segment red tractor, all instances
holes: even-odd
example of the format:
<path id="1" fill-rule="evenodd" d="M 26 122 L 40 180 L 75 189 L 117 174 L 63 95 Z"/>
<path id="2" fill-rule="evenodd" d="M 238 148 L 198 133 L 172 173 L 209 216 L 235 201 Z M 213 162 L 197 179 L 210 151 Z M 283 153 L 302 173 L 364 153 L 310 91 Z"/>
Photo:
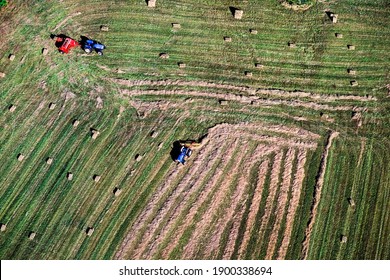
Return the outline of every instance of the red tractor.
<path id="1" fill-rule="evenodd" d="M 65 35 L 59 35 L 55 36 L 56 39 L 55 44 L 58 49 L 60 53 L 64 54 L 64 53 L 68 54 L 71 49 L 79 46 L 80 45 L 79 42 Z"/>

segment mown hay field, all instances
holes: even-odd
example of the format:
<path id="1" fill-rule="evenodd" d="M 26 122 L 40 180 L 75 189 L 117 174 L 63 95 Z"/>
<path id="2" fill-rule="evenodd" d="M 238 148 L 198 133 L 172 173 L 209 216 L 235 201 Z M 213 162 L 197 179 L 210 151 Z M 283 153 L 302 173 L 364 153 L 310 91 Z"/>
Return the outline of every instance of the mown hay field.
<path id="1" fill-rule="evenodd" d="M 13 1 L 0 11 L 0 109 L 0 255 L 2 259 L 388 259 L 390 255 L 390 220 L 387 211 L 390 207 L 389 114 L 390 8 L 386 1 L 318 1 L 305 12 L 288 9 L 275 0 L 258 1 L 158 0 L 155 8 L 148 7 L 145 1 Z M 76 39 L 86 35 L 107 45 L 104 56 L 86 54 L 79 48 L 66 55 L 59 54 L 49 34 L 65 34 Z M 194 152 L 185 165 L 177 165 L 172 157 L 177 140 L 202 140 L 202 146 Z M 233 7 L 244 11 L 241 20 L 233 17 Z M 337 23 L 332 23 L 329 12 L 338 14 Z"/>

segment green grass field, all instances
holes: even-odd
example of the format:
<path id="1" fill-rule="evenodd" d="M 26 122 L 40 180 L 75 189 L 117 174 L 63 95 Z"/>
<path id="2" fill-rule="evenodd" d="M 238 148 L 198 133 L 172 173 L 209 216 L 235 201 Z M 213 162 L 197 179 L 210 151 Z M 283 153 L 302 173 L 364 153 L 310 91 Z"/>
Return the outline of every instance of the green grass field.
<path id="1" fill-rule="evenodd" d="M 387 210 L 390 206 L 390 163 L 387 156 L 390 145 L 390 107 L 388 86 L 390 74 L 390 5 L 386 0 L 318 1 L 307 11 L 295 11 L 285 8 L 276 0 L 252 1 L 158 0 L 155 8 L 148 7 L 145 1 L 64 0 L 60 1 L 11 1 L 0 12 L 0 77 L 0 222 L 5 230 L 0 233 L 0 259 L 300 259 L 390 259 L 390 220 Z M 107 45 L 104 56 L 87 55 L 79 48 L 66 55 L 59 54 L 49 34 L 65 34 L 78 40 L 82 34 Z M 199 138 L 207 133 L 210 141 L 190 158 L 185 166 L 176 166 L 170 155 L 174 141 Z M 328 153 L 319 201 L 309 239 L 307 256 L 303 252 L 325 149 Z M 243 19 L 234 19 L 228 6 L 243 9 Z M 340 133 L 327 151 L 327 139 L 331 131 Z M 338 23 L 332 23 L 325 11 L 338 13 Z M 96 139 L 91 139 L 91 128 L 101 132 Z M 159 53 L 169 53 L 169 59 L 160 59 Z M 118 197 L 113 194 L 115 187 L 123 190 Z M 90 237 L 85 232 L 90 226 L 95 230 Z M 33 241 L 28 238 L 30 232 L 37 233 Z M 67 172 L 73 173 L 73 180 L 67 180 Z M 100 31 L 102 25 L 108 26 L 108 32 Z M 94 175 L 101 175 L 99 182 L 94 182 Z M 340 243 L 342 235 L 348 237 L 345 243 Z M 48 49 L 48 55 L 41 54 L 43 47 Z M 81 123 L 76 127 L 72 125 L 76 118 Z M 224 37 L 232 37 L 232 42 L 224 42 Z M 186 68 L 178 68 L 178 63 L 186 63 Z M 172 23 L 179 23 L 181 28 L 173 28 Z M 220 105 L 220 100 L 228 100 L 227 105 Z M 348 45 L 354 45 L 356 50 L 348 50 Z M 52 164 L 45 163 L 48 158 L 53 158 Z M 356 205 L 348 204 L 351 197 Z"/>

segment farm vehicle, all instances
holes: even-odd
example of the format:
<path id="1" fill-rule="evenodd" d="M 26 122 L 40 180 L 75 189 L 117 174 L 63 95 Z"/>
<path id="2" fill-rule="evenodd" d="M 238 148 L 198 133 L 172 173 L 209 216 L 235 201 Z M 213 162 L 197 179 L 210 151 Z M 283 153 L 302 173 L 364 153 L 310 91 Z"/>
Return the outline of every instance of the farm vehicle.
<path id="1" fill-rule="evenodd" d="M 103 55 L 103 50 L 107 47 L 101 43 L 81 35 L 81 39 L 82 40 L 78 41 L 70 37 L 63 34 L 57 35 L 52 34 L 50 38 L 55 39 L 55 44 L 58 49 L 59 52 L 63 54 L 68 54 L 72 48 L 74 48 L 80 46 L 88 54 L 94 51 L 99 55 Z"/>
<path id="2" fill-rule="evenodd" d="M 192 140 L 188 140 L 186 141 L 179 141 L 178 144 L 178 148 L 180 148 L 180 152 L 175 156 L 175 161 L 184 165 L 186 161 L 186 159 L 190 157 L 192 154 L 192 150 L 195 149 L 200 148 L 202 144 L 198 142 Z"/>

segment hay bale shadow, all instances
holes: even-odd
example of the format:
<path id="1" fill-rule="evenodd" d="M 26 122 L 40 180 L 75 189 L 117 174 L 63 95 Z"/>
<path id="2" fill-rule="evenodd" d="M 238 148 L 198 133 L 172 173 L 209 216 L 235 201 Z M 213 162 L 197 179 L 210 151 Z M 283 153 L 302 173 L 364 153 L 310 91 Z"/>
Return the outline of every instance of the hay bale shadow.
<path id="1" fill-rule="evenodd" d="M 231 6 L 229 6 L 229 9 L 233 17 L 234 17 L 235 13 L 236 10 L 240 10 L 238 8 Z"/>

